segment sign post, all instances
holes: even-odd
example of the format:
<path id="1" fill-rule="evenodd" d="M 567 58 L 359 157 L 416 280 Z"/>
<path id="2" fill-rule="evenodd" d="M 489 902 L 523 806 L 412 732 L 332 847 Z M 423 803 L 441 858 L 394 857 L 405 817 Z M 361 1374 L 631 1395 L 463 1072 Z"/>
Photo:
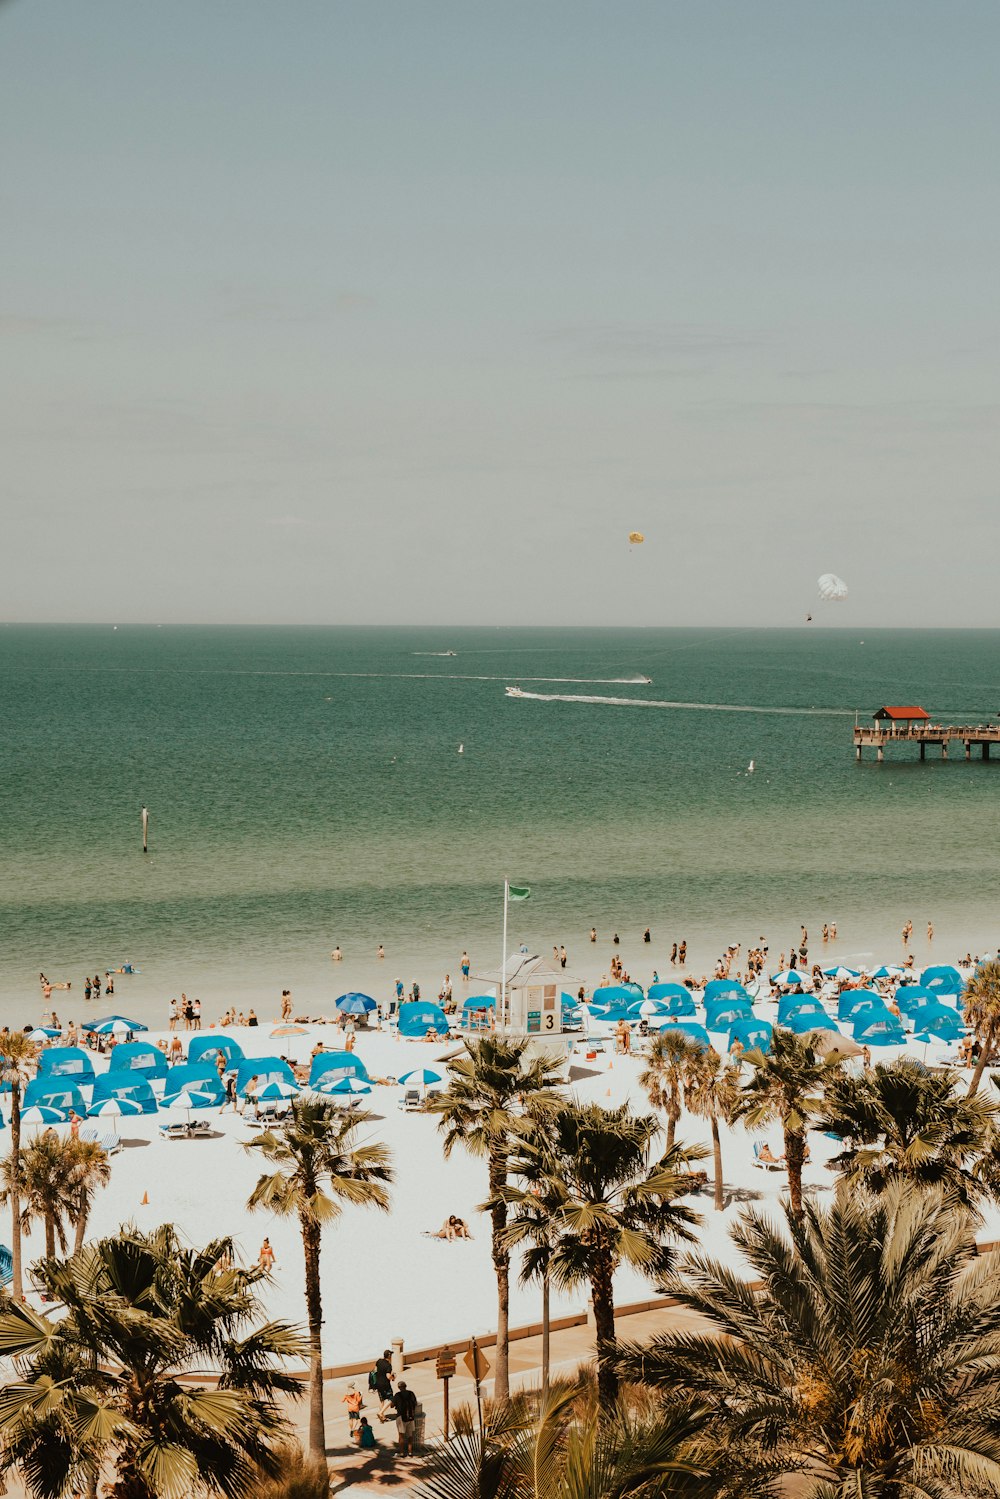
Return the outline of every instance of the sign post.
<path id="1" fill-rule="evenodd" d="M 481 1380 L 486 1377 L 490 1369 L 489 1361 L 478 1346 L 476 1339 L 472 1338 L 467 1352 L 464 1357 L 463 1362 L 474 1379 L 476 1395 L 479 1427 L 481 1437 L 483 1430 L 481 1395 Z"/>
<path id="2" fill-rule="evenodd" d="M 449 1381 L 456 1373 L 456 1357 L 446 1345 L 439 1353 L 436 1362 L 436 1377 L 443 1382 L 443 1429 L 445 1442 L 449 1441 Z"/>

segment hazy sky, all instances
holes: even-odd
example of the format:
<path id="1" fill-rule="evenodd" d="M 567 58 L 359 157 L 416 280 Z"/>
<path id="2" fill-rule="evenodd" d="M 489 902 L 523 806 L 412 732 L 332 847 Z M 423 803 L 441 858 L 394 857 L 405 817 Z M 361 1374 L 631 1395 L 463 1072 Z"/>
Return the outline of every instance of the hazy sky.
<path id="1" fill-rule="evenodd" d="M 824 623 L 996 625 L 1000 459 L 1000 5 L 984 2 L 572 0 L 286 0 L 10 0 L 0 6 L 0 441 L 2 618 L 9 620 L 799 624 L 810 607 Z M 829 570 L 849 581 L 849 603 L 820 608 L 814 579 Z M 629 529 L 646 532 L 645 547 L 628 551 Z"/>

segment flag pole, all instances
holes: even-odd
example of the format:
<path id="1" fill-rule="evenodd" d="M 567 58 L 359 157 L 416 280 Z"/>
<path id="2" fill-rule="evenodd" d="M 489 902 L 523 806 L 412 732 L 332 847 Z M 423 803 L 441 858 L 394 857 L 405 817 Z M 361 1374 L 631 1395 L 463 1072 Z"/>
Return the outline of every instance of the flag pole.
<path id="1" fill-rule="evenodd" d="M 509 880 L 505 877 L 504 884 L 503 935 L 502 944 L 501 988 L 499 1009 L 501 1024 L 506 1024 L 506 962 L 508 935 L 508 912 Z"/>

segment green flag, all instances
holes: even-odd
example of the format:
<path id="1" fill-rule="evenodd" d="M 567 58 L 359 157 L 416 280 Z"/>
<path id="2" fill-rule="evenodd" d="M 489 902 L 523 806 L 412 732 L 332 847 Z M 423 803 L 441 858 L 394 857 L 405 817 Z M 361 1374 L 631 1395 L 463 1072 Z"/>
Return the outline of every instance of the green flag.
<path id="1" fill-rule="evenodd" d="M 511 901 L 520 901 L 528 899 L 531 893 L 529 887 L 520 887 L 512 885 L 508 885 L 508 896 Z"/>

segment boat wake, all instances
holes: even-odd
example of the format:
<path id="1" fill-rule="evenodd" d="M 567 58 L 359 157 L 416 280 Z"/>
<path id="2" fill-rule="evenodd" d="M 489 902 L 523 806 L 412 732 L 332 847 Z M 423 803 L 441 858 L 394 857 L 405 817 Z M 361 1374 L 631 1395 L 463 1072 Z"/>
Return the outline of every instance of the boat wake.
<path id="1" fill-rule="evenodd" d="M 696 702 L 579 694 L 549 694 L 520 690 L 508 691 L 508 697 L 546 702 L 557 702 L 624 707 L 709 711 L 756 714 L 771 714 L 789 716 L 851 716 L 854 710 L 831 708 L 805 708 Z"/>

